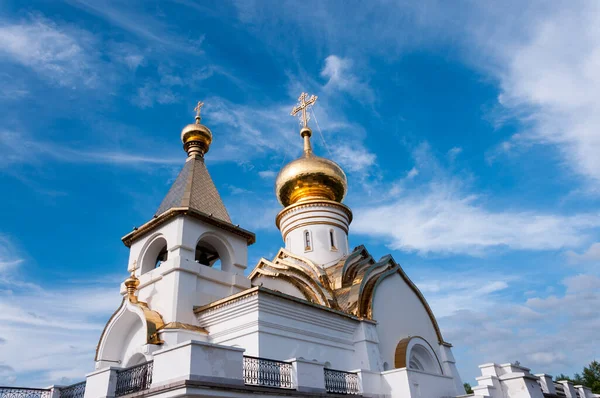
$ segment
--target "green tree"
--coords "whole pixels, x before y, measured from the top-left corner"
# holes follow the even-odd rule
[[[583,385],[590,387],[594,393],[600,393],[600,362],[596,361],[592,361],[587,367],[584,367],[581,377]]]
[[[577,373],[572,377],[561,374],[555,377],[555,381],[563,380],[567,380],[572,382],[576,385],[583,385],[591,388],[593,393],[600,393],[600,362],[596,361],[592,361],[588,366],[584,367],[582,374]]]
[[[470,383],[465,382],[464,384],[464,388],[467,394],[472,394],[473,392],[472,388],[470,384]]]

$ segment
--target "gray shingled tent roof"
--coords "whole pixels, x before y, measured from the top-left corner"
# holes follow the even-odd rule
[[[211,177],[206,168],[203,157],[198,156],[189,158],[157,210],[156,215],[157,216],[172,208],[187,207],[201,212],[228,223],[232,222]]]

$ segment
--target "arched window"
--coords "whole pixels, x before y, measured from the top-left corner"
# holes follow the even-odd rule
[[[310,251],[312,250],[312,246],[310,232],[307,230],[305,230],[304,233],[304,239],[305,247],[305,251]]]
[[[334,230],[330,228],[329,233],[330,250],[335,251],[337,250],[335,242]]]

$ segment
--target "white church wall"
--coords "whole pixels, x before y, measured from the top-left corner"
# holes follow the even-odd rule
[[[387,362],[392,369],[394,365],[394,356],[397,345],[402,339],[411,336],[418,336],[424,339],[430,344],[439,360],[440,356],[439,344],[435,329],[424,306],[415,293],[397,273],[384,279],[376,289],[373,307],[373,317],[377,322],[377,331],[379,339],[379,348],[383,362]]]
[[[332,368],[348,370],[362,367],[361,360],[356,354],[354,347],[354,333],[360,321],[341,315],[266,293],[261,292],[240,298],[228,305],[224,304],[204,311],[198,314],[198,323],[209,331],[210,341],[218,344],[237,345],[245,348],[248,355],[280,360],[286,360],[292,358],[302,358],[330,364]]]
[[[180,380],[193,380],[232,385],[243,386],[243,355],[244,349],[217,345],[205,342],[190,340],[174,346],[165,348],[155,353],[152,387],[160,386]]]

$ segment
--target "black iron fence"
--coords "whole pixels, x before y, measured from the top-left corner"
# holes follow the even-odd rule
[[[330,393],[356,395],[360,394],[360,384],[358,375],[354,373],[324,368],[324,372],[326,392]]]
[[[260,358],[256,357],[244,356],[243,367],[243,377],[246,385],[252,385],[269,387],[293,389],[292,378],[292,365],[286,362]]]
[[[150,361],[145,363],[120,370],[117,371],[117,379],[115,395],[117,397],[148,389],[152,383],[153,361]]]
[[[83,398],[85,393],[86,381],[76,383],[69,386],[64,387],[60,388],[60,398]]]
[[[52,392],[48,389],[25,388],[19,387],[0,387],[0,398],[50,398]]]

